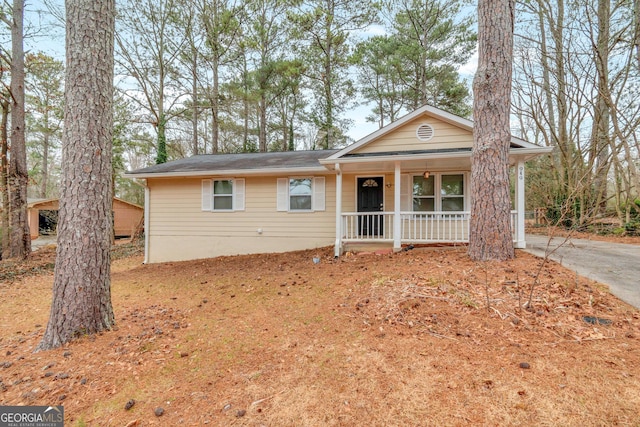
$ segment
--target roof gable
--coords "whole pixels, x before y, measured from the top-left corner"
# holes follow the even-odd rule
[[[473,146],[473,122],[440,109],[426,105],[389,124],[330,156],[327,160],[336,160],[340,158],[370,154],[425,152],[441,150],[445,151],[470,150]],[[418,138],[417,132],[420,125],[429,125],[433,130],[433,137],[427,141],[423,141]],[[515,137],[511,137],[511,148],[541,148],[536,145]]]
[[[390,153],[403,153],[418,152],[429,150],[471,149],[473,145],[473,135],[472,130],[460,127],[444,121],[440,119],[423,114],[388,132],[371,141],[352,150],[344,156],[371,154]]]

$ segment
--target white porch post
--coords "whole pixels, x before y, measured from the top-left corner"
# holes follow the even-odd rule
[[[517,169],[516,198],[517,223],[515,247],[521,249],[526,248],[525,233],[525,165],[524,160],[518,158]]]
[[[334,257],[340,257],[342,250],[342,220],[341,216],[342,212],[342,175],[339,162],[335,164],[336,176],[336,229],[335,231],[336,237],[334,249]]]
[[[393,229],[393,249],[395,253],[401,250],[401,214],[400,216],[401,209],[401,173],[400,162],[396,161],[395,163],[394,180],[394,206]]]
[[[147,264],[149,261],[149,257],[150,247],[149,249],[150,241],[150,190],[148,186],[148,182],[149,181],[145,180],[144,187],[144,239],[145,243],[144,248],[144,257],[143,264]]]

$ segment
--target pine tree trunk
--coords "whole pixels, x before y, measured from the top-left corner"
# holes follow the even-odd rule
[[[24,87],[25,79],[23,42],[23,28],[24,0],[13,0],[13,9],[11,75],[11,85],[10,89],[12,102],[11,109],[11,137],[9,174],[8,179],[10,196],[9,200],[10,230],[10,243],[9,247],[10,257],[20,259],[26,258],[31,253],[31,244],[27,212],[27,194],[28,174],[26,158],[25,129],[25,91]]]
[[[65,115],[62,154],[62,170],[57,253],[50,318],[44,336],[36,350],[44,350],[57,347],[80,335],[110,329],[115,323],[110,294],[110,252],[112,228],[112,171],[111,158],[112,154],[113,46],[115,11],[115,0],[67,0],[67,63],[65,93]]]
[[[640,70],[640,0],[634,0],[634,16],[635,32],[634,41],[636,52],[637,65]]]
[[[267,107],[266,96],[263,91],[259,103],[259,152],[268,152],[267,141],[267,116],[266,111]]]
[[[2,92],[0,95],[0,109],[1,111],[0,122],[0,205],[2,208],[0,212],[0,250],[1,252],[0,259],[6,259],[9,255],[8,251],[9,235],[9,217],[8,213],[9,201],[9,192],[7,179],[8,173],[8,132],[7,128],[8,124],[9,108],[9,92]]]
[[[478,0],[478,13],[479,63],[473,85],[474,95],[474,144],[472,158],[471,187],[471,211],[469,255],[474,260],[506,260],[514,257],[514,251],[510,223],[511,202],[510,197],[508,156],[511,136],[509,123],[511,94],[513,39],[514,11],[514,0]]]
[[[213,88],[212,86],[213,91],[210,98],[211,102],[212,122],[211,136],[212,138],[212,153],[216,155],[219,151],[219,84],[218,67],[218,63],[217,59],[214,59],[214,65],[212,70]]]
[[[192,46],[192,65],[192,104],[192,137],[193,155],[199,155],[198,132],[199,110],[198,87],[198,77],[197,73],[198,69],[198,51]]]
[[[166,118],[162,110],[158,119],[157,130],[157,151],[156,164],[162,164],[167,162],[168,157],[167,153],[166,140]]]
[[[45,114],[46,131],[43,136],[42,159],[41,173],[42,175],[39,193],[39,197],[43,199],[47,197],[48,189],[48,163],[49,151],[50,141],[49,143],[50,135],[49,131],[50,127],[49,120],[48,116],[49,114],[48,110]]]
[[[598,0],[598,34],[594,49],[594,56],[597,73],[597,93],[594,108],[592,147],[595,165],[595,171],[593,179],[594,195],[593,207],[595,216],[606,214],[608,196],[608,174],[611,166],[610,155],[610,112],[607,99],[610,95],[609,78],[609,69],[608,65],[609,57],[610,21],[610,0]]]

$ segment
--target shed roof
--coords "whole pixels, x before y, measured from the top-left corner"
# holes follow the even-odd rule
[[[128,172],[126,176],[139,178],[169,176],[228,175],[243,172],[260,173],[279,172],[285,169],[289,171],[326,171],[325,167],[320,164],[319,160],[329,157],[339,150],[307,150],[305,151],[271,152],[261,153],[211,154],[193,156]]]
[[[35,209],[40,208],[45,205],[53,204],[57,204],[59,202],[59,198],[41,199],[43,198],[28,198],[28,209]],[[134,203],[115,197],[112,199],[116,202],[122,203],[138,209],[144,209],[143,207]]]

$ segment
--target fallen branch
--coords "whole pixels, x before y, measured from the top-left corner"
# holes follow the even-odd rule
[[[259,404],[263,402],[271,399],[280,394],[284,393],[287,390],[284,390],[280,392],[270,396],[257,400],[251,403],[250,407],[252,407]]]
[[[458,342],[459,342],[459,340],[455,338],[439,334],[436,333],[429,330],[427,330],[427,332],[435,337],[439,338],[448,339]]]
[[[403,296],[408,298],[400,302],[405,302],[410,299],[413,298],[426,298],[438,300],[447,301],[451,299],[447,297],[439,297],[422,294],[415,293],[413,294],[405,295]]]

